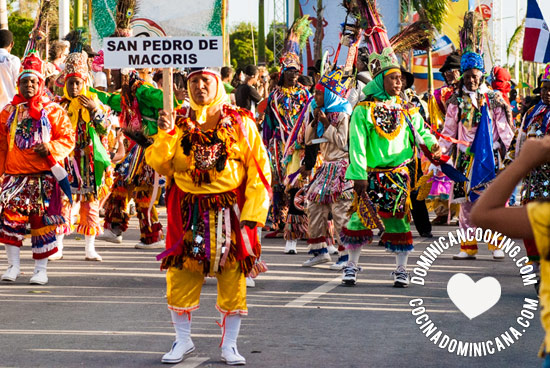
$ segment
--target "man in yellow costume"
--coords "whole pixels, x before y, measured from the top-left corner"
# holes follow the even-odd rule
[[[199,69],[189,73],[188,86],[192,111],[189,117],[179,118],[173,127],[173,118],[163,111],[159,115],[159,133],[145,154],[147,162],[153,169],[170,180],[166,198],[168,222],[165,252],[157,257],[163,259],[161,268],[167,270],[167,300],[176,332],[176,339],[171,350],[161,358],[163,363],[178,363],[195,348],[190,336],[192,312],[198,309],[201,290],[205,276],[215,276],[218,281],[217,309],[222,313],[222,360],[231,365],[246,364],[245,358],[239,354],[236,343],[242,316],[247,314],[245,276],[251,272],[261,251],[256,228],[264,225],[269,207],[268,189],[271,175],[268,157],[252,116],[248,111],[226,104],[226,95],[220,75],[215,70]]]

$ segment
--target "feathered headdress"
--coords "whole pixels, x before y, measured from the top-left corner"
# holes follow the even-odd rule
[[[284,50],[280,62],[284,70],[285,69],[293,67],[301,71],[302,67],[299,56],[308,39],[313,33],[310,27],[309,15],[305,15],[301,18],[297,18],[289,30],[285,40]]]
[[[412,49],[417,50],[427,50],[430,45],[434,35],[434,27],[427,21],[423,20],[419,20],[406,27],[390,39],[391,45],[396,53],[400,54]]]
[[[484,22],[482,15],[474,11],[468,11],[464,17],[464,25],[459,31],[460,46],[462,51],[461,66],[461,74],[470,69],[478,69],[485,73],[484,63],[482,54],[483,44]]]
[[[349,14],[356,18],[357,25],[364,30],[365,40],[369,53],[369,69],[373,78],[382,72],[391,68],[399,68],[398,61],[388,37],[386,29],[378,12],[375,0],[343,0],[342,4]]]
[[[137,0],[118,0],[116,9],[115,24],[116,22],[114,37],[132,37],[131,22],[132,17],[136,14],[138,6],[137,4]]]
[[[24,56],[28,53],[34,50],[40,50],[44,51],[45,48],[44,45],[47,41],[47,20],[49,13],[51,9],[51,4],[50,0],[41,0],[39,11],[36,17],[34,25],[29,35],[29,39],[27,43],[25,51]]]
[[[473,52],[478,54],[482,54],[483,44],[484,21],[480,13],[475,11],[470,11],[465,13],[463,27],[459,30],[460,48],[463,54],[469,52]]]

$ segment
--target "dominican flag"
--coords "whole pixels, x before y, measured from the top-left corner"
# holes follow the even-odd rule
[[[550,30],[544,18],[536,0],[528,0],[525,28],[523,51],[523,60],[544,63],[550,62]]]

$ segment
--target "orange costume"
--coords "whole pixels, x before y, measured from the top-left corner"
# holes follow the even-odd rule
[[[75,144],[74,131],[68,117],[62,108],[44,95],[44,79],[42,74],[43,66],[42,61],[34,54],[30,54],[23,62],[23,70],[18,80],[33,76],[38,77],[40,82],[37,94],[28,99],[19,94],[0,112],[0,174],[4,175],[1,186],[0,197],[0,242],[6,244],[9,265],[8,272],[2,276],[2,280],[14,281],[19,273],[19,250],[25,237],[27,223],[30,223],[33,257],[36,261],[35,276],[40,269],[44,276],[39,278],[40,284],[46,283],[45,271],[47,262],[47,257],[57,251],[55,239],[56,227],[66,222],[61,215],[61,190],[51,171],[52,163],[61,162],[73,149]],[[49,157],[42,157],[33,149],[42,143],[49,151]]]

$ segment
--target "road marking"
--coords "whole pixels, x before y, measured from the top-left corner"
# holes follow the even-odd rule
[[[181,363],[177,365],[173,366],[173,368],[194,368],[199,366],[206,361],[207,361],[211,358],[208,357],[188,357],[190,358],[185,358],[185,360]]]
[[[141,351],[137,351],[115,350],[107,350],[85,349],[26,349],[27,351],[44,352],[67,352],[90,353],[117,353],[140,354],[149,354],[160,355],[164,354],[163,352]]]
[[[338,276],[330,281],[305,294],[286,304],[285,307],[302,307],[307,304],[323,295],[327,293],[341,284],[341,276]]]

